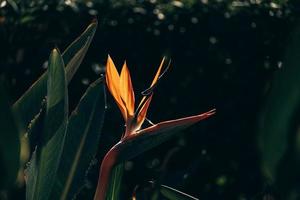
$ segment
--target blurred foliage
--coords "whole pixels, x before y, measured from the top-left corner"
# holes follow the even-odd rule
[[[291,35],[287,44],[283,62],[285,63],[285,67],[282,70],[275,73],[271,89],[261,116],[260,123],[259,142],[261,149],[263,165],[263,171],[268,179],[270,181],[277,185],[277,187],[281,194],[283,199],[289,199],[291,200],[300,198],[299,171],[299,159],[300,155],[299,148],[299,118],[300,96],[299,84],[300,68],[300,42],[299,38],[300,32],[300,24],[298,23]]]
[[[164,114],[150,108],[149,117],[153,122],[177,117],[175,113],[195,114],[203,111],[208,107],[215,107],[219,110],[217,118],[190,129],[190,133],[146,154],[124,164],[125,170],[124,177],[125,187],[120,189],[129,196],[137,183],[141,185],[153,177],[159,177],[163,174],[162,183],[171,186],[202,199],[257,199],[275,194],[285,193],[289,190],[282,187],[290,180],[296,183],[299,178],[299,173],[293,173],[298,169],[294,158],[289,158],[290,144],[299,140],[288,135],[299,127],[299,103],[295,102],[290,110],[290,118],[283,124],[280,108],[284,111],[286,106],[292,106],[282,93],[276,91],[276,87],[287,93],[291,89],[276,82],[285,83],[291,75],[279,75],[287,66],[287,39],[299,22],[300,8],[299,0],[251,0],[247,1],[195,0],[171,1],[148,0],[74,1],[56,1],[30,0],[24,1],[2,0],[0,4],[0,74],[4,74],[8,79],[12,98],[16,100],[47,67],[46,60],[50,50],[54,45],[64,49],[93,18],[98,17],[99,27],[94,40],[79,72],[69,89],[71,95],[70,106],[74,108],[77,101],[89,83],[103,73],[105,60],[108,53],[120,63],[126,58],[129,66],[139,66],[132,71],[134,82],[146,83],[138,74],[153,74],[163,54],[172,59],[171,70],[167,80],[162,81],[159,87],[160,92],[154,97],[153,108],[163,108]],[[275,166],[272,173],[277,174],[281,184],[275,184],[263,181],[260,164],[261,159],[269,159],[257,149],[257,134],[265,133],[258,124],[265,113],[260,111],[272,108],[270,102],[275,105],[272,111],[279,110],[274,114],[270,113],[271,119],[276,114],[275,126],[284,126],[283,139],[279,138],[276,143],[269,145],[269,156],[275,156],[282,140],[288,148],[281,150],[280,156],[276,159],[280,164]],[[108,149],[111,141],[119,137],[122,127],[116,127],[108,120],[105,130],[111,130],[102,141],[101,148]],[[95,187],[98,167],[96,160],[89,175],[89,182],[78,198],[85,199]],[[112,101],[108,101],[108,119],[119,114]],[[179,150],[167,158],[170,148],[175,144]],[[291,187],[290,195],[297,199],[297,187]],[[139,84],[134,86],[137,92],[142,91],[147,85]],[[168,159],[164,171],[160,166]],[[274,73],[277,79],[274,84],[273,77]],[[295,59],[295,67],[300,62]],[[291,72],[296,78],[298,73]],[[272,100],[278,98],[277,103]]]

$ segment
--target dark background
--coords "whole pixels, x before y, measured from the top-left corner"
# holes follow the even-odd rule
[[[148,113],[148,118],[154,122],[197,114],[216,107],[217,115],[190,128],[185,133],[127,163],[123,187],[123,196],[129,196],[135,186],[139,185],[139,190],[142,194],[148,189],[148,180],[156,180],[202,199],[263,199],[265,195],[280,193],[266,183],[261,172],[260,155],[257,145],[257,122],[272,82],[273,74],[284,67],[283,54],[290,34],[299,18],[299,6],[296,1],[281,2],[275,1],[217,1],[211,0],[161,1],[142,0],[136,1],[115,1],[75,1],[57,2],[29,1],[1,3],[0,14],[0,75],[7,78],[12,103],[22,94],[45,69],[45,63],[52,48],[56,46],[63,51],[85,28],[96,17],[99,23],[95,37],[81,67],[69,87],[71,108],[73,109],[88,85],[103,73],[107,55],[110,54],[119,70],[125,59],[130,69],[136,94],[140,98],[140,92],[148,87],[163,56],[172,60],[170,69],[157,89]],[[112,98],[108,95],[108,108],[104,133],[99,146],[99,159],[110,146],[119,139],[123,129],[121,116]],[[80,197],[84,199],[92,195],[96,183],[99,163],[92,167],[88,177],[88,186]],[[18,190],[19,196],[23,190]]]

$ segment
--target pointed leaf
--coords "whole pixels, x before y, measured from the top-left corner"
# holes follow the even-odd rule
[[[15,183],[17,176],[19,168],[20,154],[20,142],[19,133],[8,101],[7,95],[2,87],[3,83],[1,81],[0,86],[0,143],[0,191],[4,187],[10,187]]]
[[[162,195],[170,200],[197,200],[199,199],[192,196],[175,189],[171,187],[165,185],[161,185],[160,190],[160,191]]]
[[[15,103],[13,106],[13,111],[20,121],[20,127],[24,133],[29,123],[39,111],[42,99],[46,96],[47,80],[46,71]],[[77,70],[83,59],[89,47],[95,33],[97,26],[97,22],[93,22],[84,32],[81,36],[76,39],[62,54],[63,60],[66,66],[66,73],[67,81],[70,82],[70,81]]]
[[[61,56],[57,49],[53,49],[51,56],[50,54],[49,65],[49,70],[47,74],[48,77],[47,86],[46,109],[45,127],[41,138],[44,145],[48,141],[60,127],[62,123],[68,115],[68,106],[67,89],[67,84],[65,74],[64,64]]]
[[[263,110],[260,117],[258,131],[258,142],[261,152],[262,170],[268,182],[272,182],[276,181],[280,164],[284,164],[282,162],[285,155],[288,151],[288,149],[293,149],[295,144],[294,142],[298,140],[295,133],[292,138],[290,132],[294,129],[292,121],[297,119],[296,113],[299,112],[300,100],[300,92],[299,88],[300,80],[299,78],[300,74],[300,23],[298,23],[291,35],[289,42],[285,51],[284,61],[283,59],[284,67],[274,73],[274,80],[272,81],[272,85]],[[289,177],[286,171],[282,172],[285,177]],[[291,169],[290,176],[294,177],[294,173]],[[282,181],[280,184],[286,185]],[[283,161],[287,163],[287,160]],[[286,179],[290,182],[288,178]]]
[[[54,49],[51,54],[49,59],[49,63],[47,87],[47,104],[45,116],[44,128],[42,133],[40,136],[40,142],[35,151],[27,171],[27,176],[26,199],[29,200],[47,200],[52,190],[57,173],[58,165],[60,160],[65,138],[68,120],[68,108],[67,85],[67,81],[66,81],[64,64],[61,56],[58,50]]]
[[[100,78],[91,85],[81,99],[78,106],[72,113],[70,118],[64,147],[54,186],[54,190],[51,196],[51,199],[72,199],[72,198],[84,184],[85,175],[91,161],[96,153],[103,123],[105,110],[105,92],[102,78]]]

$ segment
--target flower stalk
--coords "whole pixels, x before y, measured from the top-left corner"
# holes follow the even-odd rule
[[[119,142],[111,148],[105,156],[101,164],[98,182],[95,195],[93,200],[105,200],[111,174],[113,167],[120,163],[132,158],[160,144],[168,139],[176,133],[181,130],[215,114],[215,109],[214,109],[202,114],[158,123],[143,129],[141,127],[146,118],[148,108],[149,108],[153,95],[153,91],[164,74],[165,74],[166,70],[162,71],[165,59],[162,60],[159,67],[149,88],[144,93],[145,95],[140,102],[136,110],[135,109],[135,97],[130,75],[126,62],[124,63],[120,76],[111,58],[108,56],[106,68],[106,83],[109,90],[116,102],[120,110],[125,122],[126,128],[125,132]]]

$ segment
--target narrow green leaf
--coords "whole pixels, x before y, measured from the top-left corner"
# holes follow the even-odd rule
[[[13,110],[15,114],[20,122],[20,128],[22,132],[25,132],[27,127],[30,122],[39,111],[42,99],[46,96],[47,84],[47,77],[45,72],[15,103],[13,106]],[[69,83],[70,81],[77,70],[83,59],[89,47],[95,33],[97,26],[97,22],[93,22],[84,32],[81,36],[76,39],[62,54],[63,60],[66,66],[66,78]]]
[[[84,184],[86,172],[97,150],[105,113],[105,94],[102,77],[91,85],[81,99],[76,109],[72,113],[70,118],[65,142],[57,177],[55,181],[53,193],[51,195],[51,199],[72,199],[72,198]]]
[[[20,159],[20,139],[19,133],[10,108],[7,95],[2,87],[4,85],[1,81],[0,86],[0,143],[0,189],[6,187],[10,187],[15,183],[20,165],[19,163]]]
[[[114,168],[111,174],[110,178],[110,182],[108,192],[106,196],[106,199],[109,200],[115,199],[119,199],[120,195],[121,187],[122,183],[122,179],[124,170],[124,163],[121,163],[114,167]]]
[[[162,195],[170,200],[197,200],[199,199],[192,196],[175,189],[171,187],[165,185],[161,185],[160,187],[160,191]]]
[[[67,84],[65,74],[64,64],[61,55],[55,48],[50,56],[49,63],[49,70],[47,76],[48,76],[47,85],[46,109],[46,114],[44,131],[42,135],[42,143],[45,144],[55,133],[60,127],[63,121],[65,121],[68,116],[68,103]]]
[[[47,102],[43,132],[41,134],[39,139],[40,143],[36,148],[27,171],[27,176],[26,199],[29,200],[48,200],[53,188],[54,182],[57,175],[57,171],[63,148],[68,120],[68,107],[67,84],[64,65],[62,58],[58,50],[54,49],[51,54],[49,59],[49,63],[47,87]]]
[[[262,113],[261,113],[258,130],[258,143],[261,151],[262,165],[263,172],[268,181],[275,182],[278,168],[288,148],[290,148],[296,144],[289,144],[289,140],[295,142],[297,138],[289,139],[289,134],[293,125],[292,120],[299,109],[300,103],[300,92],[299,88],[300,82],[300,38],[300,24],[298,21],[298,25],[291,36],[286,50],[282,68],[275,73],[272,83],[272,87],[268,96]]]

